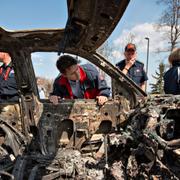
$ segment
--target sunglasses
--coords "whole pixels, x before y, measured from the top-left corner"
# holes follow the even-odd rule
[[[127,49],[126,52],[135,52],[135,50],[133,49]]]

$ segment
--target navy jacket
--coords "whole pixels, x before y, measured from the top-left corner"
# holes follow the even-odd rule
[[[172,94],[176,95],[180,94],[180,62],[176,61],[174,62],[173,62],[172,66],[164,75],[164,90],[166,94]]]
[[[144,70],[144,64],[136,60],[134,64],[132,66],[128,71],[127,76],[131,78],[136,84],[140,86],[143,82],[148,80],[148,78]],[[125,60],[123,60],[116,64],[116,66],[121,70],[123,70],[126,64],[125,65]]]
[[[93,65],[89,64],[84,64],[86,65],[79,66],[80,72],[80,91],[84,94],[84,98],[89,99],[94,99],[96,96],[101,95],[108,97],[109,97],[110,93],[110,89],[107,85],[105,80],[101,78],[100,78],[99,74],[97,70]],[[69,83],[68,79],[62,75],[60,75],[55,81],[53,87],[53,92],[50,94],[59,96],[63,98],[70,99],[81,98],[79,97],[75,97]]]
[[[8,66],[6,66],[3,64],[0,68],[0,102],[11,102],[18,101],[18,95],[17,86],[15,78],[14,71],[10,63]]]

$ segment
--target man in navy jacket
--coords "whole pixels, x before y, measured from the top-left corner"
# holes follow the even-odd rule
[[[59,98],[72,99],[76,99],[80,98],[81,99],[85,98],[86,99],[96,99],[98,100],[98,104],[102,105],[103,104],[107,101],[110,94],[110,89],[107,85],[105,80],[101,78],[96,68],[92,65],[91,64],[79,65],[78,64],[77,60],[71,56],[67,55],[65,55],[60,57],[57,61],[56,65],[61,74],[60,76],[55,79],[53,87],[53,91],[50,96],[50,101],[54,103],[55,104],[57,104]]]
[[[1,103],[12,102],[18,102],[19,97],[18,94],[16,82],[13,68],[12,67],[11,57],[10,57],[8,53],[4,52],[0,52],[0,61],[3,63],[1,67],[0,68],[0,101]]]
[[[125,48],[124,54],[125,58],[125,59],[116,64],[116,65],[122,72],[133,80],[136,84],[140,86],[141,89],[145,91],[145,84],[148,79],[148,78],[144,70],[144,64],[136,59],[137,54],[136,49],[136,48],[135,44],[129,43],[128,43]]]

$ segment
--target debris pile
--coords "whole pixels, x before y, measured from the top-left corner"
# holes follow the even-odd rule
[[[148,99],[147,103],[138,108],[131,114],[130,113],[129,122],[125,128],[121,130],[120,135],[114,134],[109,136],[110,144],[109,148],[110,148],[108,156],[109,159],[110,173],[115,179],[142,179],[180,179],[180,125],[179,121],[180,117],[180,98],[173,96],[158,96]],[[121,174],[121,177],[118,175]]]

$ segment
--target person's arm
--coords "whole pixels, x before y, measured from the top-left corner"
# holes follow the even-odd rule
[[[90,79],[92,80],[90,81],[93,81],[95,85],[95,88],[100,91],[99,95],[102,96],[104,96],[109,97],[110,95],[110,87],[108,87],[106,82],[102,77],[101,78],[99,73],[98,70],[93,66],[94,65],[88,64],[84,67],[82,68],[86,68],[86,70]]]
[[[57,105],[59,101],[60,98],[61,100],[62,94],[60,90],[60,88],[57,82],[57,79],[56,79],[53,84],[53,89],[52,94],[51,92],[49,98],[50,102],[51,102],[55,105]]]
[[[148,79],[146,72],[145,73],[144,69],[142,69],[142,77],[140,86],[143,91],[145,91],[146,84]],[[143,68],[143,67],[142,66],[142,68]]]
[[[108,101],[108,97],[110,96],[110,89],[107,85],[106,81],[104,79],[100,79],[100,77],[98,77],[99,86],[99,90],[100,90],[99,96],[97,96],[98,103],[99,105],[103,105],[104,103]]]
[[[98,102],[99,105],[103,105],[108,99],[108,98],[110,95],[110,89],[107,85],[106,81],[101,77],[100,76],[99,72],[97,70],[94,66],[90,65],[88,68],[89,72],[91,75],[92,79],[94,82],[96,87],[94,88],[96,88],[100,91],[98,96],[96,98]]]
[[[99,105],[103,105],[104,103],[108,101],[108,97],[110,96],[110,87],[107,86],[107,84],[106,80],[101,77],[100,78],[99,72],[97,76],[98,82],[98,90],[100,91],[99,96],[97,96],[98,103]]]
[[[144,91],[145,91],[145,87],[147,82],[145,80],[142,84],[141,82],[140,88]]]
[[[126,64],[122,71],[126,76],[128,72],[128,71],[132,66],[135,62],[135,58],[132,59],[127,62],[126,63]]]
[[[106,82],[103,78],[102,80],[98,75],[98,90],[100,91],[99,95],[109,97],[110,95],[110,87],[108,87]]]
[[[122,71],[125,75],[127,75],[129,68],[127,68],[126,65]]]
[[[97,83],[96,81],[97,87],[97,89],[100,91],[99,94],[101,96],[109,97],[110,95],[110,87],[108,87],[106,80],[102,77],[100,75],[98,71],[96,73],[96,79]]]

